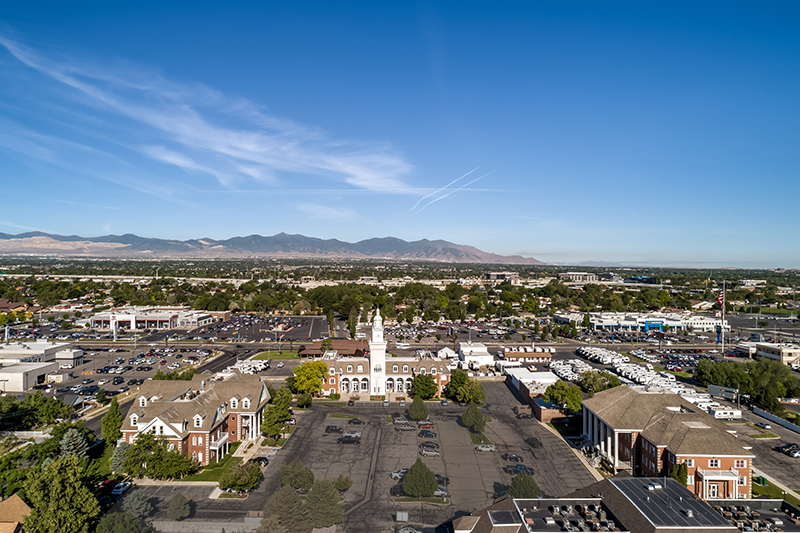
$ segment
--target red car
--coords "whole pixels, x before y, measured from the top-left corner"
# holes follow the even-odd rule
[[[428,421],[419,421],[417,425],[418,429],[432,429],[434,428],[434,424],[432,422]]]

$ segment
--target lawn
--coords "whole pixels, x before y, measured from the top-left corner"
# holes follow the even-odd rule
[[[784,494],[784,492],[781,488],[769,483],[765,486],[758,485],[754,482],[752,486],[754,496],[766,496],[770,498],[780,499],[784,499],[791,504],[797,507],[800,507],[800,500],[788,494]]]
[[[435,498],[433,497],[427,498],[400,497],[393,500],[396,502],[422,502],[438,504],[449,504],[449,500],[442,498]]]
[[[108,445],[104,445],[104,449],[102,455],[97,458],[92,462],[96,462],[98,474],[104,477],[110,477],[112,473],[110,467],[110,460],[114,450],[114,446]]]
[[[318,400],[314,400],[314,404],[322,405],[335,406],[346,406],[348,402],[342,401],[338,401]]]
[[[283,446],[285,443],[287,439],[283,437],[280,437],[276,440],[271,438],[267,438],[262,441],[261,446]]]
[[[219,499],[235,498],[236,499],[244,499],[248,498],[248,494],[227,493],[223,493],[218,496]]]
[[[579,437],[582,433],[582,423],[581,419],[575,418],[571,420],[569,424],[548,422],[547,425],[554,429],[563,437]]]
[[[760,439],[769,439],[778,438],[778,435],[775,434],[767,431],[765,431],[757,434],[753,434],[749,435],[751,438]]]
[[[358,415],[354,415],[345,413],[333,413],[329,414],[329,417],[335,418],[339,418],[352,419],[359,418]]]
[[[279,351],[268,351],[262,352],[253,357],[254,360],[279,360],[298,359],[298,350],[281,350]]]
[[[235,452],[240,443],[236,442],[230,444],[229,454],[224,457],[219,463],[212,463],[205,467],[198,473],[183,478],[178,481],[218,481],[222,474],[228,471],[237,463],[242,462],[240,457],[233,457],[233,452]]]
[[[478,445],[485,444],[493,444],[483,433],[474,433],[470,431],[469,433],[472,444]]]

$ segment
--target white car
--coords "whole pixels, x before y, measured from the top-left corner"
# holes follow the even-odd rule
[[[496,449],[494,445],[484,444],[485,445],[480,445],[476,447],[476,451],[487,452],[492,452],[496,451]]]
[[[99,386],[101,386],[110,382],[110,380],[105,379],[101,379],[97,384]]]
[[[409,469],[408,468],[404,468],[392,472],[390,475],[391,479],[398,480],[402,479],[405,476]]]
[[[112,491],[113,496],[114,495],[120,495],[127,491],[127,490],[131,488],[131,483],[126,481],[127,482],[122,482],[116,485]]]
[[[800,450],[798,449],[791,451],[789,454],[790,457],[796,458],[800,458]]]

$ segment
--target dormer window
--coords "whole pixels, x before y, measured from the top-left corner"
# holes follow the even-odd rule
[[[431,369],[431,374],[434,375],[437,373],[437,369],[435,367]]]
[[[357,371],[358,373],[362,373],[363,371],[363,365],[358,365],[357,367]]]
[[[242,407],[245,409],[249,409],[250,407],[250,400],[246,398],[247,399],[243,399],[242,403]]]
[[[335,376],[335,368],[330,368],[329,371],[329,375],[333,376],[334,374]]]
[[[137,426],[138,424],[138,416],[134,414],[135,415],[132,415],[130,419],[131,421],[131,425],[133,426]]]
[[[419,370],[419,372],[421,375],[425,375],[426,373],[426,369],[423,367],[422,366]]]
[[[139,402],[140,407],[146,407],[147,403],[147,401],[146,397],[140,397]]]
[[[347,365],[347,371],[348,373],[352,373],[353,369],[353,366],[351,365]]]
[[[236,398],[232,398],[230,401],[230,405],[232,409],[236,409],[238,406],[238,401]]]
[[[393,365],[392,369],[394,373],[398,372],[398,367],[399,369],[398,365]]]
[[[201,417],[198,415],[194,417],[194,427],[201,427],[202,425],[202,417]]]

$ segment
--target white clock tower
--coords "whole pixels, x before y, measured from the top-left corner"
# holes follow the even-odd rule
[[[372,395],[382,395],[386,394],[385,386],[386,380],[385,366],[386,364],[386,354],[387,344],[384,338],[383,322],[379,310],[377,310],[373,320],[372,335],[369,345],[370,351],[370,379]]]

